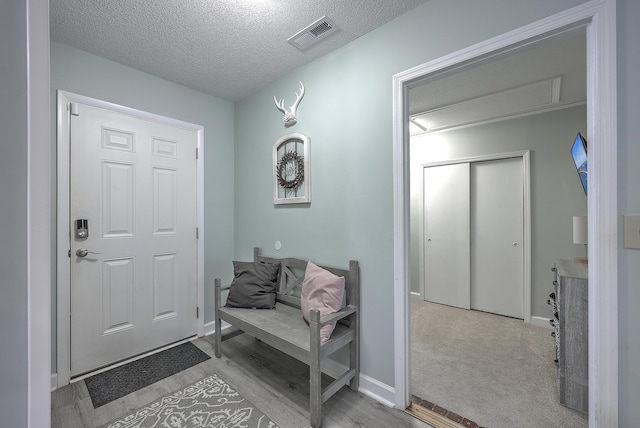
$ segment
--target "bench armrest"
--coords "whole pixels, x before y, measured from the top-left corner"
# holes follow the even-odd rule
[[[214,283],[214,296],[215,308],[217,308],[221,307],[222,303],[221,294],[222,291],[230,289],[230,285],[223,286],[222,287],[220,278],[215,278]]]
[[[217,289],[218,288],[222,291],[224,291],[230,289],[231,286],[229,285],[220,285],[220,283],[218,282],[216,282],[214,287]],[[217,279],[216,277],[216,281],[219,281],[218,277]]]
[[[319,323],[320,327],[337,321],[348,316],[357,312],[358,308],[353,305],[348,305],[341,309],[337,312],[321,317]]]

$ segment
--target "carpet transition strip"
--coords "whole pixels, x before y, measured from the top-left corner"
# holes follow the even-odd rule
[[[477,423],[433,403],[413,395],[411,406],[404,411],[409,414],[431,425],[436,428],[482,428]]]

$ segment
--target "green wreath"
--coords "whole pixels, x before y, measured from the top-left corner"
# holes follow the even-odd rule
[[[291,190],[296,188],[304,181],[304,157],[299,155],[294,151],[286,151],[281,157],[278,162],[276,169],[276,177],[280,186],[287,190]],[[294,162],[295,170],[295,175],[292,179],[288,180],[285,174],[288,165],[290,165]]]

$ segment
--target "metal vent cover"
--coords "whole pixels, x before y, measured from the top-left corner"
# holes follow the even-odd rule
[[[338,31],[338,28],[330,18],[324,16],[286,40],[291,44],[300,50],[304,51],[310,46]]]

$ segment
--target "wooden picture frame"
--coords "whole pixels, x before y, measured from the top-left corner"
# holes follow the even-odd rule
[[[308,204],[311,202],[310,191],[310,138],[304,134],[298,133],[291,133],[283,136],[277,140],[273,147],[273,177],[274,205],[287,204]]]

